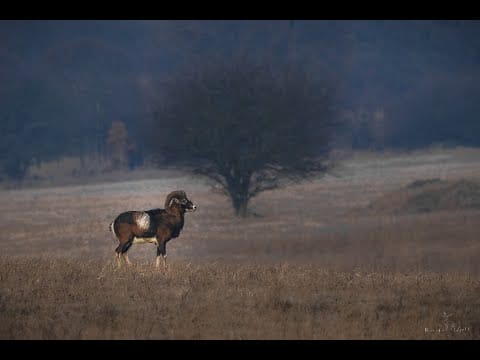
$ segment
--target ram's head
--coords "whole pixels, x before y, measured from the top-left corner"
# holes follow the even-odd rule
[[[165,203],[165,209],[170,209],[173,207],[179,207],[182,211],[192,212],[196,210],[196,205],[191,202],[187,197],[186,192],[182,190],[178,190],[170,193],[167,197]]]

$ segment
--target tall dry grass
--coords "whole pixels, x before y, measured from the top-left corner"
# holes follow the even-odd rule
[[[207,264],[174,263],[166,273],[154,269],[151,263],[143,263],[118,269],[109,262],[56,259],[45,257],[23,257],[14,259],[0,258],[0,339],[476,339],[480,338],[480,279],[458,274],[365,272],[360,270],[349,272],[334,272],[318,266],[282,263],[277,265],[211,263]]]

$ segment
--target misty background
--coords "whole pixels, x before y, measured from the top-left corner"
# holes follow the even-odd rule
[[[480,112],[480,21],[312,21],[275,20],[269,21],[126,21],[122,20],[18,21],[1,20],[0,28],[0,179],[22,179],[31,165],[70,156],[80,157],[83,164],[94,159],[111,159],[112,168],[124,167],[132,169],[149,161],[149,155],[144,146],[145,125],[161,104],[161,97],[166,85],[182,72],[214,59],[227,59],[246,54],[274,62],[299,65],[313,78],[322,78],[334,85],[337,115],[340,121],[335,133],[333,146],[338,148],[375,150],[420,148],[438,144],[480,146],[480,123],[477,117]]]

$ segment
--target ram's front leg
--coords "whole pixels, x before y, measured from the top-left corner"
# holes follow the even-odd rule
[[[165,241],[161,241],[160,243],[159,241],[157,248],[156,267],[157,269],[160,268],[160,258],[163,257],[164,269],[167,270],[166,255],[166,243]]]

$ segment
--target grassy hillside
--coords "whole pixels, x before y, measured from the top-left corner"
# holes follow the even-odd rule
[[[203,179],[178,171],[158,172],[146,178],[118,178],[116,182],[92,180],[72,186],[28,187],[0,191],[0,217],[2,254],[0,262],[0,339],[338,339],[366,338],[413,339],[478,339],[480,331],[480,244],[478,240],[480,210],[463,200],[476,199],[480,174],[479,149],[440,150],[404,154],[357,153],[342,159],[334,174],[260,194],[251,203],[251,216],[245,219],[235,218],[229,199],[211,191]],[[162,207],[166,194],[175,189],[184,189],[198,207],[197,212],[187,214],[182,234],[167,245],[170,272],[154,271],[155,246],[147,245],[132,246],[129,255],[135,266],[118,269],[113,265],[115,241],[107,226],[121,211]],[[427,195],[429,212],[416,204]]]

